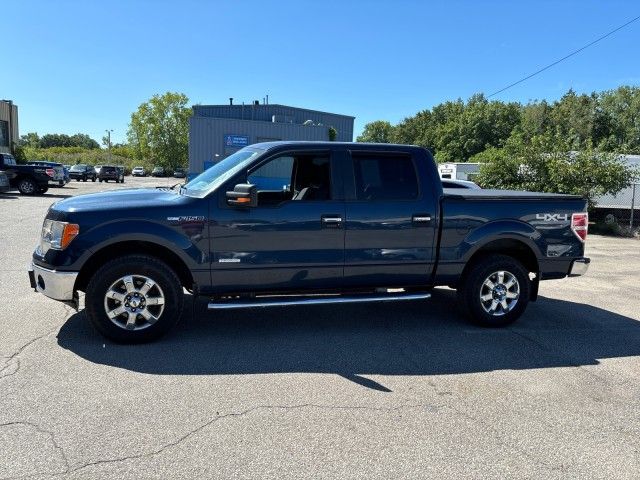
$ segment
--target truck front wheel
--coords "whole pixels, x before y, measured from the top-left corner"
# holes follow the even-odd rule
[[[487,256],[474,263],[459,284],[458,289],[459,304],[477,325],[489,327],[501,327],[511,324],[520,317],[526,308],[530,295],[530,282],[527,269],[515,258],[505,255],[496,254]]]
[[[163,262],[154,257],[143,255],[127,255],[110,261],[97,270],[89,282],[86,291],[85,303],[87,316],[96,329],[107,338],[120,343],[137,343],[149,341],[159,338],[175,325],[181,317],[184,299],[181,284],[174,271]]]

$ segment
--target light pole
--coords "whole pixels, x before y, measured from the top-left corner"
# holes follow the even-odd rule
[[[107,133],[107,139],[108,153],[109,163],[112,163],[111,152],[111,134],[113,131],[112,129],[108,129],[104,131]]]

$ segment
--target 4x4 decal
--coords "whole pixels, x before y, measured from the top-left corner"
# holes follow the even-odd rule
[[[569,220],[569,214],[549,213],[544,213],[542,214],[536,214],[536,219],[545,222],[560,222]]]

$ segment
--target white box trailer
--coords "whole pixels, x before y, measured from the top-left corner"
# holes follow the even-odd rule
[[[464,163],[447,163],[439,164],[438,167],[439,174],[441,179],[468,180],[473,181],[474,177],[479,173],[479,163]]]
[[[604,195],[595,198],[596,208],[607,209],[631,209],[633,204],[634,211],[635,210],[640,208],[640,185],[636,183],[635,189],[633,185],[632,185],[614,195]],[[621,160],[629,166],[634,167],[640,171],[640,155],[621,155]]]

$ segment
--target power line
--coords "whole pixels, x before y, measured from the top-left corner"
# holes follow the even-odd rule
[[[595,44],[608,37],[639,19],[640,19],[640,15],[639,15],[611,31],[576,50],[550,64],[523,78],[491,94],[487,98],[494,96],[539,74],[550,68],[575,55]]]

